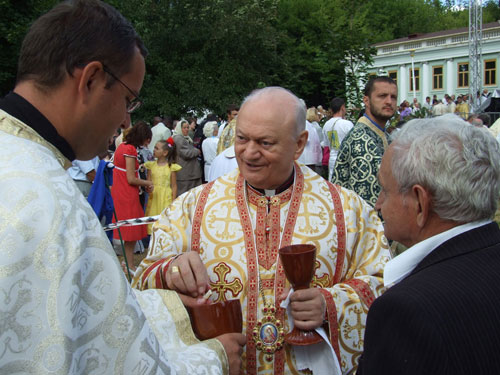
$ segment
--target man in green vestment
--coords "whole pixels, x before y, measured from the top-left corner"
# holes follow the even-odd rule
[[[397,86],[394,80],[385,76],[372,78],[366,85],[363,100],[365,107],[365,113],[358,121],[343,141],[337,158],[333,174],[333,182],[341,186],[354,191],[372,206],[374,206],[380,192],[380,187],[377,177],[383,154],[388,145],[385,129],[386,123],[395,114],[397,99]]]

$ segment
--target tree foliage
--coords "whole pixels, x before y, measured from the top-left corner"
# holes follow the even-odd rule
[[[52,7],[58,0],[45,0],[41,1],[31,0],[0,0],[0,36],[0,93],[4,95],[13,88],[15,81],[19,50],[24,36],[33,20]]]
[[[130,0],[119,6],[127,17],[132,19],[149,50],[150,54],[147,60],[147,72],[143,92],[146,99],[144,109],[150,116],[159,113],[179,116],[188,112],[203,109],[223,113],[227,104],[240,102],[244,95],[256,87],[257,82],[269,82],[274,68],[277,64],[275,51],[277,40],[275,28],[272,24],[275,18],[276,0],[192,0],[188,1],[172,0]]]
[[[228,104],[240,102],[252,89],[268,85],[280,85],[288,88],[305,100],[308,105],[326,105],[335,96],[345,96],[353,106],[361,104],[361,86],[359,78],[371,62],[374,50],[370,46],[374,43],[416,34],[468,26],[468,1],[459,3],[463,8],[454,7],[456,1],[443,2],[439,0],[169,0],[106,0],[130,19],[143,39],[150,53],[146,61],[147,71],[141,96],[146,100],[137,116],[148,119],[159,113],[176,117],[199,111],[206,110],[222,114]],[[58,1],[56,0],[0,0],[0,49],[0,94],[5,95],[14,86],[17,57],[22,38],[32,21]],[[496,0],[489,0],[483,7],[483,24],[500,19],[500,9]]]

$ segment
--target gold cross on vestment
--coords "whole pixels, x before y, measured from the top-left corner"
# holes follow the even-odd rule
[[[218,299],[214,302],[220,302],[225,300],[225,292],[229,290],[235,298],[243,288],[242,283],[238,278],[234,278],[234,280],[230,282],[225,281],[226,276],[230,273],[231,269],[226,263],[222,262],[215,267],[214,266],[214,271],[217,276],[218,280],[215,282],[210,282],[212,291],[218,293]]]

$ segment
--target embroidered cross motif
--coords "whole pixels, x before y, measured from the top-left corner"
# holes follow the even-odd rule
[[[16,228],[17,233],[21,235],[26,242],[33,238],[35,230],[31,227],[25,224],[22,220],[23,219],[13,216],[10,221],[5,219],[0,225],[0,232],[4,232],[7,227],[12,227]],[[11,212],[19,212],[23,209],[31,204],[34,200],[39,198],[37,193],[30,192],[25,195],[21,201],[16,204],[13,208],[9,209],[5,207],[0,207],[0,212],[2,217],[7,217],[11,216]]]
[[[80,324],[81,328],[85,324],[88,313],[82,309],[77,314],[76,312],[82,301],[96,314],[104,308],[105,302],[90,293],[90,287],[99,274],[104,270],[103,261],[95,262],[95,265],[83,283],[81,270],[80,270],[74,274],[72,284],[78,288],[78,292],[74,291],[67,304],[71,304],[71,312],[75,314],[72,319],[73,328]]]
[[[170,374],[171,370],[166,364],[162,362],[160,357],[161,349],[157,340],[155,340],[155,348],[152,347],[147,339],[145,339],[141,342],[140,351],[149,356],[153,361],[154,365],[149,372],[149,374],[156,374],[159,367],[161,371],[161,373]]]
[[[214,266],[214,271],[218,278],[217,282],[213,283],[213,282],[209,283],[211,284],[212,291],[219,293],[216,302],[220,302],[225,300],[225,292],[229,290],[235,298],[243,288],[241,281],[237,277],[231,282],[227,282],[225,279],[231,270],[231,269],[226,263],[222,262],[215,267]]]
[[[218,217],[211,212],[207,218],[207,224],[211,225],[217,222],[224,222],[224,228],[220,231],[216,231],[216,237],[221,240],[228,240],[234,238],[235,234],[230,231],[230,227],[231,223],[235,223],[240,224],[240,219],[231,218],[231,205],[227,202],[220,205],[227,208],[227,214],[222,217]]]
[[[351,310],[356,317],[356,322],[354,325],[350,325],[347,321],[345,326],[344,328],[344,332],[345,336],[350,338],[350,333],[354,331],[356,331],[356,332],[358,336],[358,342],[353,342],[353,346],[360,349],[363,347],[364,340],[363,339],[363,331],[365,327],[365,326],[361,320],[361,316],[363,312],[363,310],[359,308],[355,307],[354,306]]]
[[[29,338],[31,334],[31,328],[27,326],[24,326],[18,323],[16,316],[21,309],[28,303],[32,302],[32,297],[30,289],[23,289],[19,291],[16,301],[12,307],[9,311],[4,311],[0,310],[0,332],[4,333],[11,329],[15,334],[19,342],[23,342]]]
[[[317,276],[317,270],[319,270],[321,265],[319,261],[316,258],[315,263],[313,280],[311,282],[311,287],[319,287],[326,288],[331,286],[330,282],[330,278],[328,274],[326,273],[322,273],[324,274],[320,277]]]
[[[304,226],[300,226],[299,229],[302,233],[308,234],[319,233],[318,225],[311,224],[311,219],[314,217],[318,218],[322,225],[325,223],[328,217],[327,213],[326,211],[314,212],[310,212],[309,207],[309,202],[314,201],[309,197],[305,197],[303,200],[303,205],[304,211],[302,217],[304,218],[305,224]]]

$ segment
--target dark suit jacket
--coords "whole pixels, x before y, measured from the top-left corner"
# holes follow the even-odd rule
[[[375,374],[380,375],[399,374],[466,374],[470,375],[487,374],[500,374],[500,231],[496,223],[490,223],[457,236],[445,242],[423,259],[409,276],[391,288],[373,303],[368,313],[363,354],[361,358],[357,374]]]

